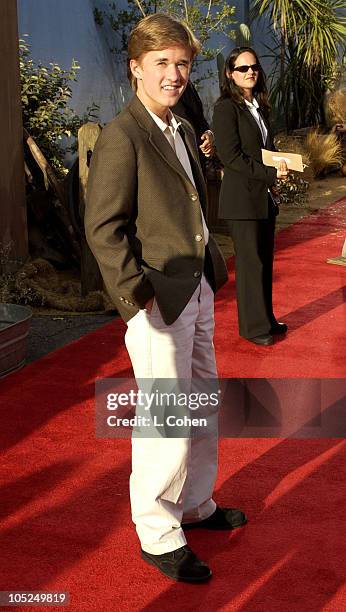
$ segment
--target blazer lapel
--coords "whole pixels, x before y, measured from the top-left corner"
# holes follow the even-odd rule
[[[128,110],[134,117],[142,128],[146,130],[148,134],[148,138],[150,143],[166,163],[178,173],[182,176],[183,179],[191,184],[190,180],[173,149],[160,129],[155,123],[137,96],[135,95],[128,106]]]
[[[188,180],[191,184],[191,182],[183,167],[174,151],[166,138],[157,125],[153,121],[152,131],[149,132],[149,141],[163,159],[167,163],[186,180]]]
[[[260,116],[267,130],[266,142],[263,145],[263,140],[261,131],[256,121],[248,107],[244,108],[242,107],[250,116],[252,123],[256,128],[259,139],[261,144],[261,148],[266,147],[270,149],[274,149],[274,145],[270,126],[268,122],[259,108],[257,109]]]
[[[186,148],[191,166],[193,176],[200,199],[204,214],[206,211],[206,200],[205,183],[204,178],[202,172],[200,168],[199,162],[196,158],[194,135],[188,131],[181,125],[178,129],[183,141]]]
[[[251,121],[255,129],[259,139],[261,147],[262,148],[264,147],[262,133],[256,120],[247,106],[244,108],[242,105],[242,110],[247,113],[247,116],[250,117],[250,121]],[[267,133],[267,137],[268,139],[268,135]]]
[[[260,108],[258,108],[258,112],[267,130],[267,134],[266,138],[265,147],[271,149],[273,145],[273,140],[271,134],[271,128],[268,121],[267,120],[264,116]]]
[[[259,111],[262,119],[267,129],[267,136],[265,145],[267,149],[272,150],[276,150],[275,147],[272,133],[271,128],[271,126],[268,120],[264,117],[262,112],[260,111]]]

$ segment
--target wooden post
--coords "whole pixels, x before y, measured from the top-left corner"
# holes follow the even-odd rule
[[[84,230],[84,221],[87,183],[90,159],[95,145],[101,131],[101,127],[97,124],[89,122],[80,127],[78,134],[79,168],[79,209],[80,217],[83,223],[83,232],[81,238],[81,289],[83,297],[92,291],[103,289],[103,282],[98,265],[86,241]]]
[[[17,8],[16,0],[0,0],[0,106],[1,128],[0,167],[0,272],[15,271],[28,258],[28,242],[25,193],[24,164],[23,137],[18,43]]]

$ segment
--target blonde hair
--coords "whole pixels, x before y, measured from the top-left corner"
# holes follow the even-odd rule
[[[188,47],[191,51],[191,59],[194,59],[201,49],[201,44],[190,29],[188,25],[169,15],[162,13],[155,13],[141,19],[134,28],[129,36],[128,45],[128,76],[133,90],[137,91],[137,80],[130,70],[130,60],[133,59],[138,61],[142,55],[150,51],[165,49],[171,46],[183,46]]]

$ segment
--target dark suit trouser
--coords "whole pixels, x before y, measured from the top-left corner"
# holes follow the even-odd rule
[[[268,334],[275,319],[272,304],[272,286],[275,216],[271,213],[268,219],[250,220],[227,220],[230,233],[234,243],[235,253],[235,265],[239,334],[247,339],[263,334]]]

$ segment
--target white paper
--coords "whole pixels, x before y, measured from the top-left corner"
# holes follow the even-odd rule
[[[300,154],[291,153],[287,152],[275,152],[264,149],[262,149],[262,160],[265,165],[274,167],[278,169],[281,160],[285,161],[287,165],[289,170],[293,170],[303,172],[304,168],[302,157]]]

